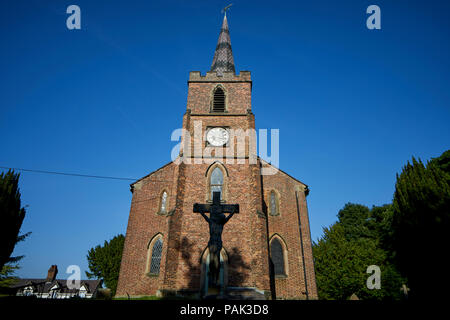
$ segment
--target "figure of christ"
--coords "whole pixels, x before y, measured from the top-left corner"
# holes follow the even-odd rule
[[[216,288],[220,283],[220,254],[222,247],[222,237],[223,227],[235,213],[239,213],[239,205],[224,205],[220,204],[220,192],[213,192],[213,201],[212,205],[204,204],[194,204],[193,212],[200,213],[209,225],[210,237],[208,244],[209,253],[210,255],[209,270],[213,284]],[[210,212],[209,218],[205,213]],[[223,213],[231,213],[227,216]]]

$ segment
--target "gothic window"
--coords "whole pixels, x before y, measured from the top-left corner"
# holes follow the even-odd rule
[[[270,193],[269,206],[270,204],[270,215],[275,216],[275,215],[279,215],[279,201],[277,193],[273,190]]]
[[[212,112],[225,112],[225,94],[224,90],[220,87],[217,87],[215,91],[214,90],[213,103]]]
[[[160,205],[160,211],[161,213],[165,213],[167,210],[167,199],[168,195],[166,191],[164,191],[161,196]]]
[[[271,258],[273,265],[274,271],[274,275],[277,276],[286,276],[284,255],[283,248],[283,247],[279,239],[275,237],[271,242],[270,245]]]
[[[160,270],[160,266],[162,254],[163,239],[160,236],[156,241],[155,240],[151,249],[151,256],[149,272],[152,275],[159,275]]]
[[[213,198],[213,192],[220,192],[220,199],[222,199],[223,184],[224,180],[223,174],[222,170],[218,167],[216,167],[212,172],[212,173],[210,177],[210,192],[211,201]]]

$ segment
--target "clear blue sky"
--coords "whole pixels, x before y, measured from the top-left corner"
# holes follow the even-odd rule
[[[9,0],[0,2],[0,138],[0,166],[4,166],[107,176],[139,178],[169,162],[171,150],[176,143],[169,140],[172,130],[181,127],[186,105],[188,72],[194,70],[205,72],[210,68],[222,20],[221,9],[230,2],[234,3],[228,15],[236,70],[251,70],[253,82],[253,108],[258,128],[280,128],[280,165],[282,169],[310,186],[311,192],[308,200],[312,237],[315,241],[322,233],[322,228],[334,222],[338,211],[348,201],[371,206],[392,201],[396,174],[412,155],[426,160],[437,156],[450,147],[450,36],[450,1],[262,1],[238,1],[193,0],[189,1]],[[58,264],[61,279],[68,265],[76,264],[87,270],[86,254],[90,248],[126,230],[131,198],[128,181],[103,180],[23,172],[20,184],[23,202],[29,208],[21,231],[33,234],[17,246],[14,254],[26,255],[17,274],[22,277],[45,277],[50,264]],[[66,7],[72,4],[80,5],[82,30],[71,31],[66,28]],[[370,31],[366,27],[366,7],[376,3],[381,9],[381,30]]]

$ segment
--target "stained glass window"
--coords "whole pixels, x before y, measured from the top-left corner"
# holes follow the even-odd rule
[[[274,238],[271,242],[270,248],[271,252],[271,259],[273,264],[274,270],[274,274],[277,275],[286,275],[285,270],[284,259],[283,250],[282,246],[280,242],[277,238]]]
[[[158,238],[155,242],[153,246],[151,259],[150,270],[150,274],[155,274],[155,275],[159,274],[160,269],[160,265],[162,253],[162,250],[163,242],[161,238]]]

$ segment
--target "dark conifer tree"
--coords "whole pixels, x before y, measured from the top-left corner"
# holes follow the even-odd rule
[[[0,174],[0,255],[0,270],[2,270],[4,265],[10,263],[14,263],[20,260],[24,256],[11,257],[16,244],[17,243],[24,240],[30,233],[19,235],[20,229],[26,214],[25,210],[21,205],[21,196],[19,188],[19,174],[11,170]]]
[[[449,175],[450,151],[447,151],[438,158],[433,159],[425,166],[420,160],[412,159],[412,163],[407,163],[400,175],[397,175],[396,187],[393,204],[394,213],[392,227],[393,231],[392,242],[396,262],[400,271],[408,278],[411,298],[429,298],[434,299],[442,297],[443,290],[447,290],[449,282],[447,272],[447,257],[449,240],[450,214],[450,182]]]

